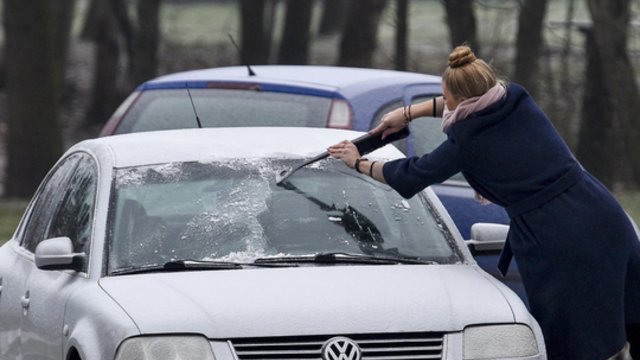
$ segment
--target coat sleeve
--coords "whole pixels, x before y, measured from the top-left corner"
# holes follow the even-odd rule
[[[459,148],[453,139],[450,137],[432,152],[421,157],[414,157],[395,160],[386,162],[383,167],[383,174],[386,182],[404,198],[410,198],[430,185],[443,182],[461,170],[459,155]]]

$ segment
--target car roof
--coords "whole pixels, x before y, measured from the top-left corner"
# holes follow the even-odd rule
[[[235,127],[231,128],[213,128],[168,130],[115,135],[82,141],[71,148],[68,152],[79,151],[87,151],[94,154],[103,162],[109,162],[114,167],[124,167],[140,165],[190,161],[210,161],[235,159],[282,158],[309,158],[325,151],[327,147],[343,140],[353,139],[365,133],[355,131],[321,128],[251,127]],[[393,146],[387,146],[368,155],[372,158],[391,159],[405,156]]]
[[[159,88],[171,84],[175,87],[175,84],[196,81],[221,81],[219,80],[291,85],[327,91],[334,91],[359,88],[368,89],[374,84],[378,87],[392,86],[402,84],[440,84],[441,77],[412,72],[378,69],[331,66],[297,65],[259,65],[251,67],[256,75],[250,76],[247,67],[243,66],[222,67],[181,72],[158,77],[143,84],[139,89],[146,89]]]

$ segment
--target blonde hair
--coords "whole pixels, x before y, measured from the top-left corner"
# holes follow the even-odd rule
[[[448,65],[443,74],[442,79],[443,83],[453,96],[458,97],[469,98],[482,95],[494,86],[498,81],[493,68],[482,59],[477,58],[469,46],[463,45],[455,48],[450,54],[448,60]]]

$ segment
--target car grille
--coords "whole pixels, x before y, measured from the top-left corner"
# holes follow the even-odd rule
[[[336,336],[344,336],[356,342],[362,351],[362,360],[407,360],[430,359],[441,359],[443,350],[443,333],[386,333],[384,334],[363,334],[341,335],[282,337],[254,338],[244,338],[231,340],[235,352],[239,360],[268,360],[278,359],[294,360],[321,359],[321,350],[326,341]]]

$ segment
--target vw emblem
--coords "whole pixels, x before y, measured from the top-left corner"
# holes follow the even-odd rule
[[[361,351],[358,345],[352,340],[348,338],[344,337],[335,337],[330,339],[323,345],[322,352],[322,360],[361,360]]]

